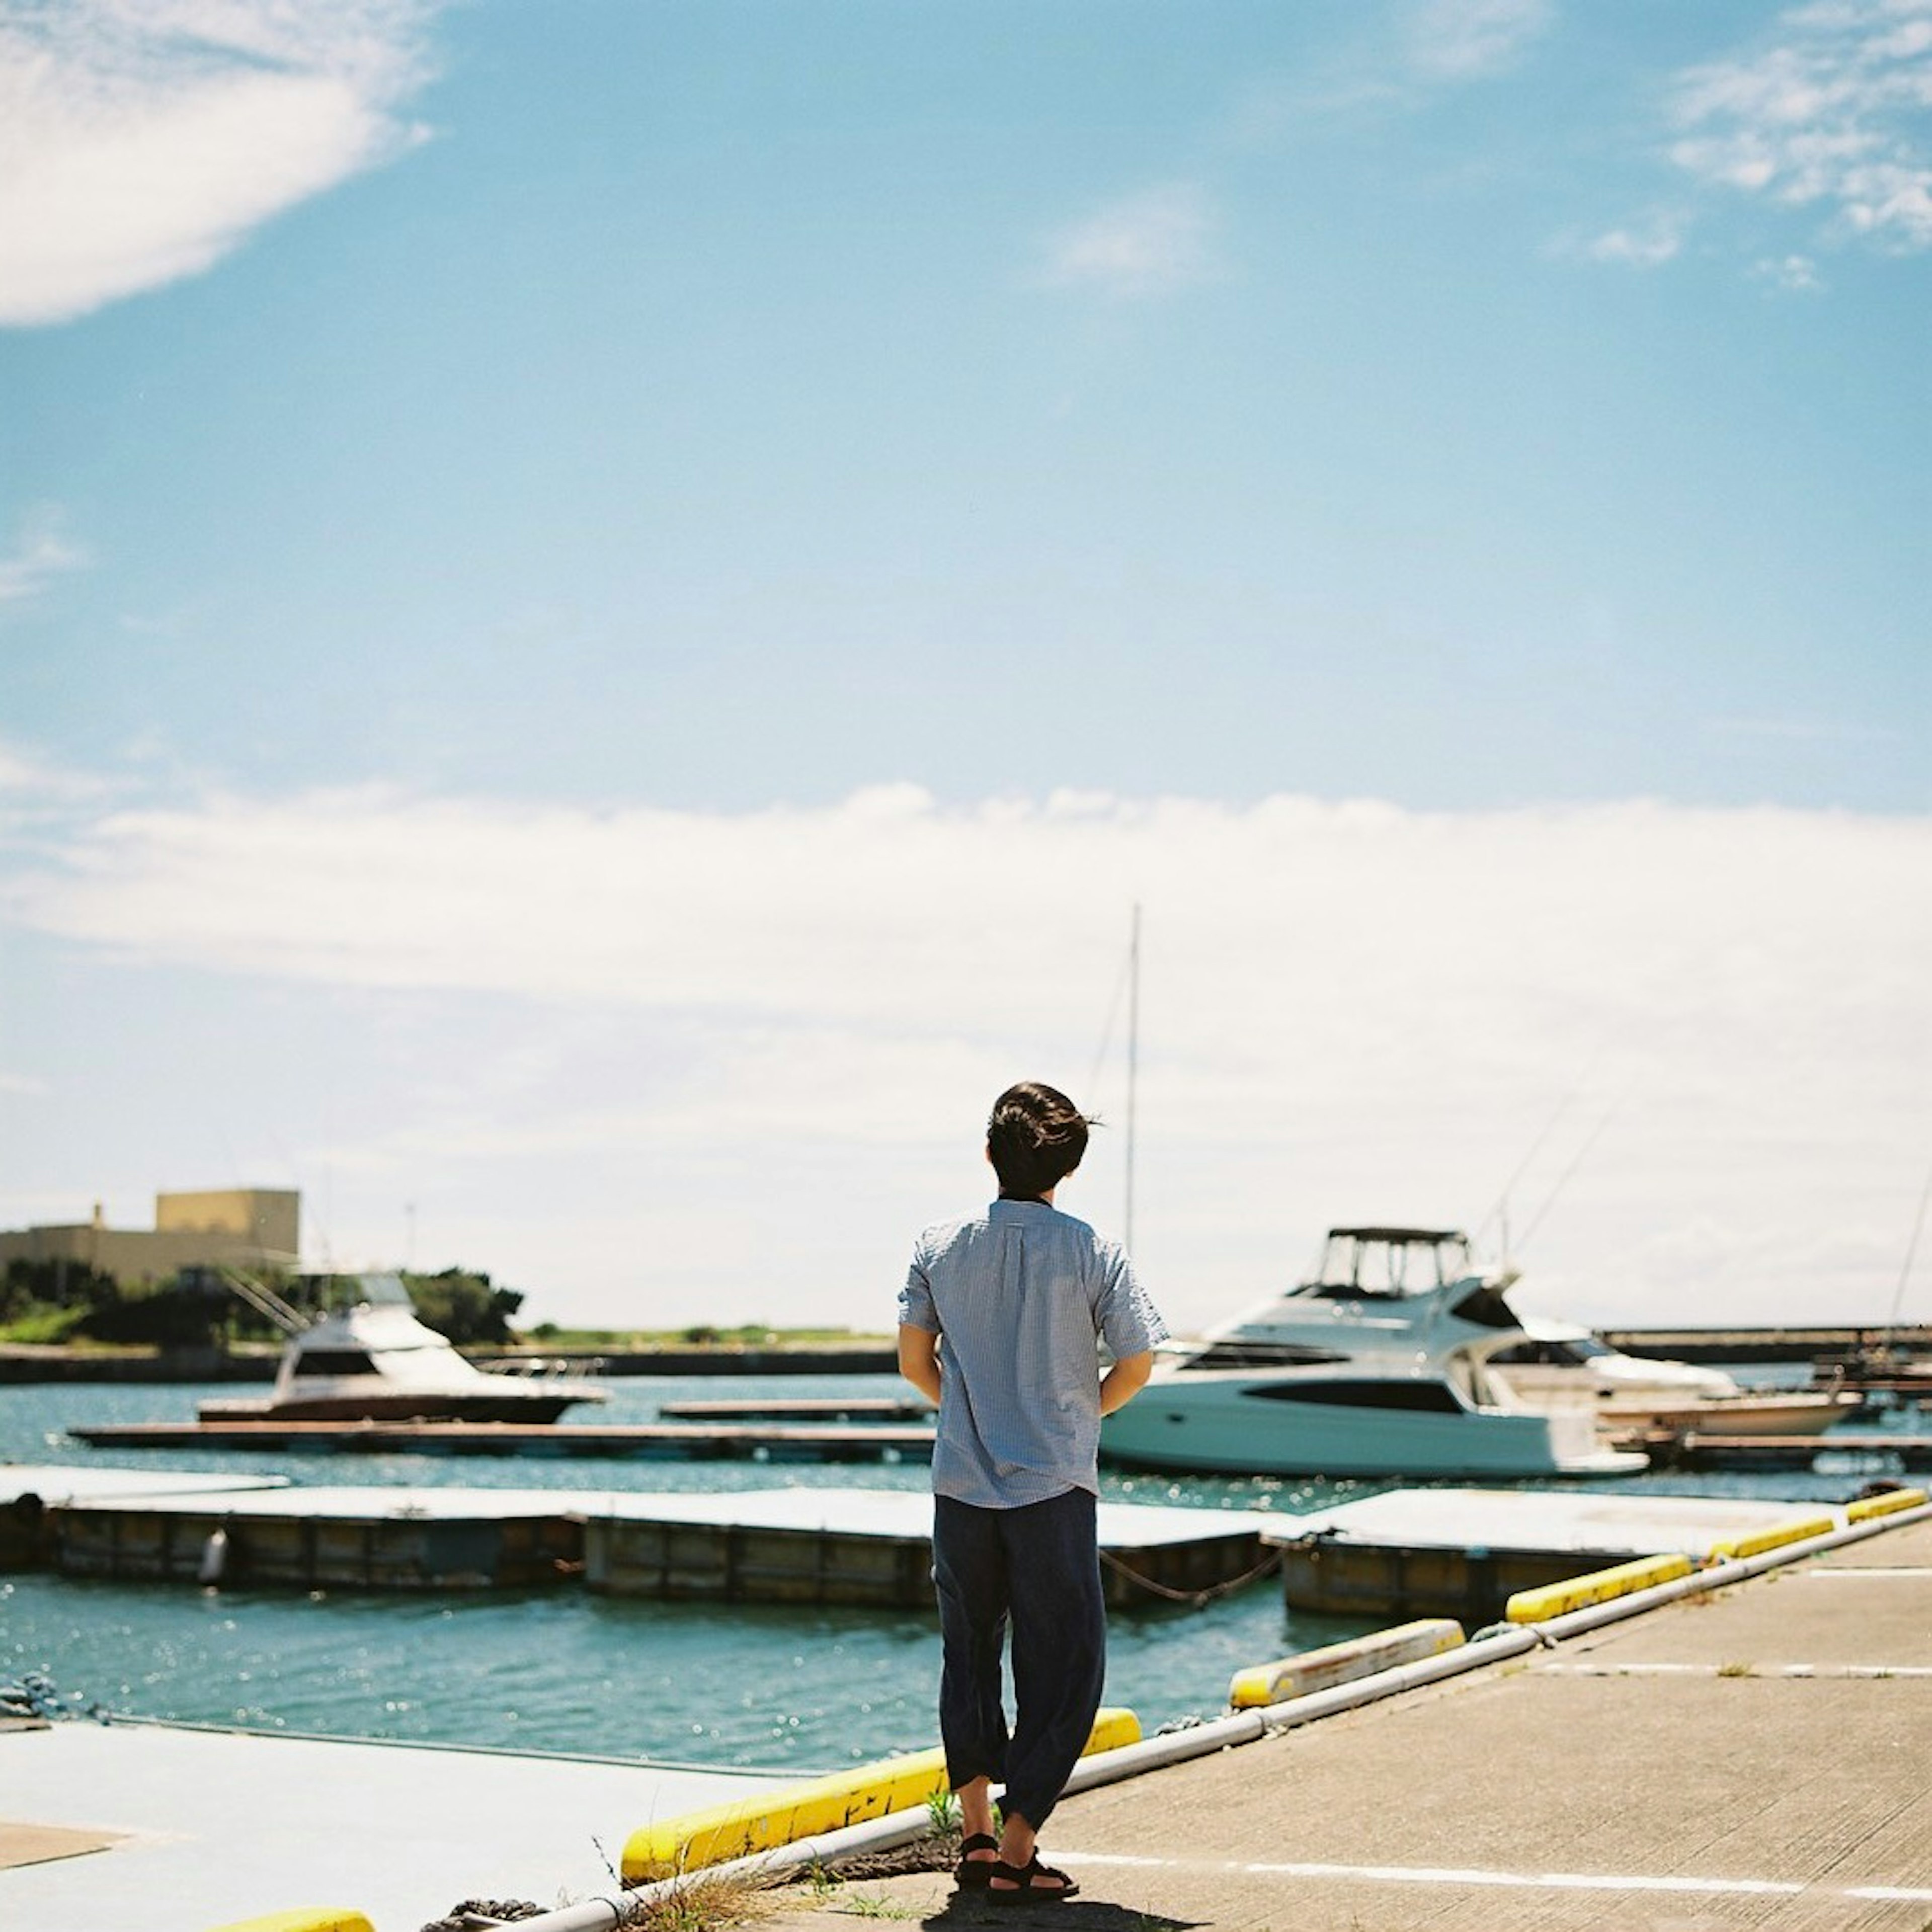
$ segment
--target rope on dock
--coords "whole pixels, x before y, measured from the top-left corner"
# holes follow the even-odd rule
[[[458,1902],[447,1914],[422,1926],[420,1932],[478,1932],[478,1928],[502,1925],[542,1916],[547,1909],[532,1901],[472,1899]]]
[[[1243,1574],[1196,1590],[1178,1589],[1165,1585],[1138,1571],[1102,1547],[1100,1552],[1102,1562],[1137,1587],[1164,1600],[1201,1607],[1261,1579],[1281,1567],[1286,1552],[1277,1546],[1262,1562]]]
[[[64,1690],[44,1672],[31,1672],[16,1678],[0,1679],[0,1718],[52,1719],[88,1718],[104,1725],[111,1721],[112,1714],[99,1702],[82,1694]]]

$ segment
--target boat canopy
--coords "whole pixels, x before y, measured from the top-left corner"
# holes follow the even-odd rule
[[[1301,1292],[1360,1297],[1412,1295],[1430,1292],[1475,1274],[1468,1238],[1462,1232],[1377,1226],[1332,1228],[1328,1233],[1317,1270]]]
[[[1328,1239],[1405,1244],[1433,1244],[1446,1242],[1467,1243],[1467,1236],[1460,1230],[1437,1230],[1380,1226],[1357,1227],[1339,1227],[1330,1229]]]

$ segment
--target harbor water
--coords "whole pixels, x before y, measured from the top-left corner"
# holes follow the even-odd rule
[[[592,1754],[807,1774],[933,1743],[939,1655],[935,1618],[930,1612],[641,1601],[596,1596],[580,1588],[414,1595],[283,1592],[86,1581],[37,1574],[0,1577],[0,1678],[44,1675],[70,1702],[131,1714],[293,1732]],[[88,1449],[67,1438],[71,1426],[188,1420],[212,1388],[63,1384],[0,1389],[0,1461],[284,1475],[297,1484],[379,1484],[598,1491],[717,1492],[799,1486],[926,1490],[923,1463],[816,1464],[178,1450],[149,1455]],[[1366,1625],[1288,1610],[1270,1576],[1204,1604],[1162,1604],[1113,1616],[1106,1700],[1135,1709],[1148,1730],[1220,1712],[1238,1669],[1359,1633]],[[1102,1491],[1107,1501],[1262,1510],[1282,1519],[1396,1485],[1382,1482],[1190,1478],[1106,1472]],[[598,1423],[650,1423],[668,1401],[899,1395],[896,1377],[637,1378],[614,1382]],[[1880,1471],[1828,1452],[1817,1474],[1647,1474],[1592,1486],[1650,1493],[1844,1501]],[[1911,1410],[1856,1417],[1857,1433],[1924,1430],[1927,1419]]]

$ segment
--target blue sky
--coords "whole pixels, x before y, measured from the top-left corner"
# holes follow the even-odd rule
[[[1929,928],[1926,299],[1932,253],[1932,4],[1436,0],[1340,5],[472,4],[0,5],[0,1220],[144,1216],[156,1186],[297,1184],[332,1250],[494,1265],[553,1315],[873,1314],[910,1227],[979,1182],[948,1150],[1015,1072],[1120,1086],[1100,1046],[1132,902],[1147,905],[1150,1004],[1141,1250],[1199,1319],[1268,1286],[1345,1214],[1476,1220],[1555,1113],[1615,1113],[1538,1237],[1569,1306],[1634,1318],[1720,1277],[1740,1306],[1780,1269],[1783,1297],[1886,1311],[1932,1141],[1922,960]],[[800,1225],[863,1168],[879,1210],[861,1245]],[[1338,927],[1402,966],[1376,995],[1311,962]],[[1654,965],[1676,936],[1700,991]]]

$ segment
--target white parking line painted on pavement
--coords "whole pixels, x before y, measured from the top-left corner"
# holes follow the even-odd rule
[[[1056,1851],[1054,1862],[1066,1864],[1318,1879],[1514,1888],[1767,1896],[1812,1895],[1870,1900],[1932,1903],[1932,1887],[1846,1886],[1778,1880],[1630,1874],[1519,1873],[1468,1868],[1158,1858],[1140,1856]]]
[[[1801,1663],[1720,1666],[1703,1664],[1646,1663],[1591,1664],[1551,1662],[1532,1666],[1539,1673],[1596,1678],[1634,1676],[1694,1676],[1711,1677],[1880,1679],[1932,1678],[1932,1666],[1876,1664],[1817,1665]]]
[[[1867,1580],[1895,1578],[1922,1580],[1932,1576],[1932,1567],[1899,1568],[1858,1568],[1830,1566],[1794,1573],[1806,1581],[1829,1580],[1844,1578]]]

